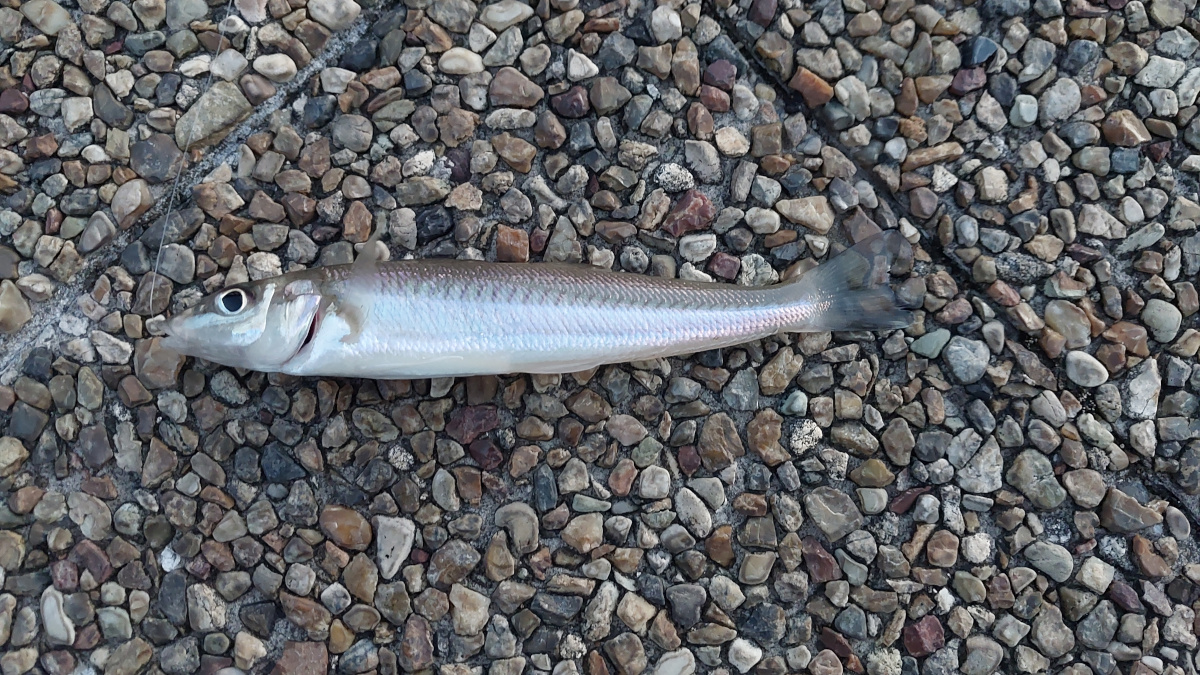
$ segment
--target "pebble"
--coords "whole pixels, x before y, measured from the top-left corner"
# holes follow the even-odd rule
[[[438,67],[441,71],[453,75],[465,75],[482,72],[484,68],[483,58],[474,52],[460,47],[455,47],[443,53],[438,60]]]
[[[822,486],[806,494],[804,499],[805,511],[823,533],[832,541],[837,541],[862,525],[862,516],[848,495],[833,488]]]
[[[1168,343],[1174,340],[1178,333],[1182,324],[1182,314],[1177,307],[1168,302],[1158,298],[1151,298],[1146,303],[1141,315],[1141,319],[1149,330],[1155,340],[1162,343]]]
[[[969,384],[979,381],[985,373],[990,357],[990,353],[985,343],[957,336],[949,338],[942,353],[951,373],[956,380],[964,384]]]
[[[411,521],[403,518],[376,516],[373,521],[376,538],[377,555],[379,574],[385,580],[392,579],[400,570],[411,552],[415,539],[416,525]]]
[[[176,145],[181,148],[200,147],[213,144],[225,136],[232,126],[249,115],[254,110],[237,86],[228,82],[218,81],[205,91],[197,101],[180,117],[175,126],[175,137]]]
[[[1027,450],[1016,457],[1006,475],[1006,479],[1025,494],[1036,507],[1047,510],[1056,508],[1068,496],[1054,475],[1053,465],[1043,454],[1034,450]]]
[[[321,528],[337,545],[354,550],[366,550],[372,539],[372,528],[366,519],[355,511],[346,507],[334,506],[329,506],[322,511],[319,521]]]
[[[752,642],[741,638],[736,638],[730,643],[729,654],[729,662],[741,673],[748,673],[754,666],[760,662],[763,656],[763,650]]]
[[[479,16],[480,21],[496,32],[500,32],[523,22],[534,14],[533,10],[528,4],[514,0],[503,0],[499,2],[491,4],[484,7]]]
[[[1064,120],[1072,115],[1080,108],[1082,99],[1078,84],[1074,80],[1067,78],[1060,78],[1039,97],[1038,108],[1038,118],[1040,123],[1047,124]]]
[[[1023,552],[1024,556],[1029,563],[1057,582],[1065,582],[1071,575],[1074,564],[1070,553],[1063,547],[1053,543],[1042,541],[1036,541],[1029,545]]]
[[[296,63],[287,54],[272,54],[258,57],[253,61],[253,67],[255,71],[273,82],[280,83],[289,81],[295,77],[297,72]]]
[[[790,200],[779,200],[774,206],[789,222],[802,225],[817,234],[827,234],[832,227],[835,215],[833,210],[827,198],[823,196],[819,196]]]
[[[52,0],[32,0],[21,5],[21,13],[40,31],[49,36],[56,36],[64,29],[73,23],[70,14],[61,6]]]
[[[11,334],[16,332],[32,319],[32,311],[28,303],[21,293],[16,284],[6,279],[0,282],[0,331]]]
[[[1066,354],[1066,372],[1069,379],[1073,382],[1083,387],[1092,388],[1098,387],[1108,381],[1108,372],[1100,361],[1088,353],[1080,351],[1071,351]]]
[[[361,7],[352,0],[315,0],[307,6],[309,16],[332,31],[342,31],[351,27],[361,12]]]

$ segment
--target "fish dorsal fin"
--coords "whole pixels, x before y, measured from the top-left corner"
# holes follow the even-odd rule
[[[374,273],[377,269],[377,263],[384,259],[384,248],[379,245],[383,228],[379,227],[375,229],[364,245],[358,256],[354,261],[352,267],[352,276],[357,277]]]

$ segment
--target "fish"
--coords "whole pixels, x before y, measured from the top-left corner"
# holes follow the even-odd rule
[[[401,379],[487,375],[576,373],[607,364],[646,361],[734,346],[784,333],[839,331],[889,331],[910,326],[913,313],[897,305],[889,274],[898,259],[912,262],[912,247],[898,231],[885,229],[791,279],[765,287],[685,280],[606,270],[583,264],[493,262],[435,259],[384,261],[366,253],[353,263],[312,268],[223,288],[165,321],[161,347],[229,367],[302,376]]]

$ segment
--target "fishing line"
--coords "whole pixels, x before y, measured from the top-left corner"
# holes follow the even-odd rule
[[[170,218],[174,210],[181,177],[185,172],[185,167],[187,160],[187,153],[194,140],[194,132],[197,123],[194,119],[187,133],[187,138],[184,146],[181,150],[183,154],[180,160],[180,164],[170,190],[166,212],[162,219],[163,226],[161,231],[152,274],[157,278],[168,227],[170,227]],[[204,87],[192,105],[198,104],[205,92],[210,89],[214,75],[211,63],[223,52],[224,32],[224,24],[231,14],[233,0],[228,0],[225,10],[225,15],[218,24],[218,40],[216,50],[210,59],[208,77]],[[154,295],[156,284],[152,278],[147,309],[151,312],[154,305]],[[231,41],[228,49],[234,49]]]

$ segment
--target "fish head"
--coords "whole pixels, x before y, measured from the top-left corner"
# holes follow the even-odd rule
[[[205,297],[201,302],[170,319],[165,326],[164,347],[185,354],[228,366],[268,372],[277,371],[300,351],[316,334],[322,302],[322,297],[313,281],[304,279],[289,280],[285,277],[275,277],[256,282],[234,285]]]

